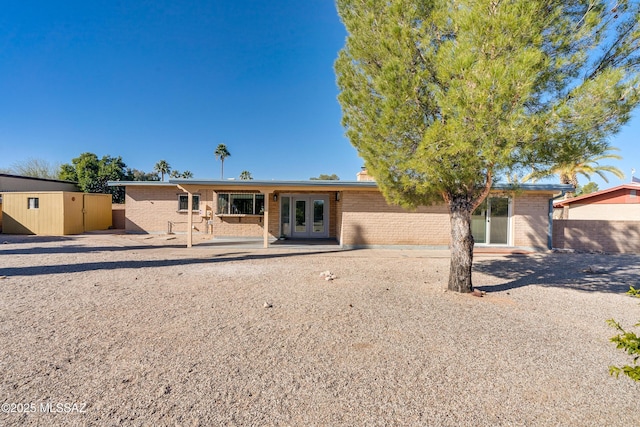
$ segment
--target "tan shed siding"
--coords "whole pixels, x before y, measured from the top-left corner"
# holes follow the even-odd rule
[[[112,225],[112,196],[109,194],[84,194],[84,231],[103,230],[109,229]]]
[[[549,226],[548,214],[550,194],[538,194],[532,193],[517,195],[514,200],[512,210],[512,230],[513,236],[512,241],[514,246],[529,247],[533,248],[546,249],[548,243],[547,239]]]
[[[125,199],[126,212],[125,227],[126,232],[141,233],[166,233],[168,229],[168,223],[172,222],[173,232],[183,233],[187,231],[188,212],[178,212],[178,195],[185,193],[176,187],[128,186]],[[194,231],[205,233],[207,228],[207,219],[202,217],[198,212],[193,212],[193,219]],[[194,193],[200,194],[200,205],[212,207],[213,194],[211,190],[205,189],[200,189]]]
[[[447,246],[450,241],[450,223],[447,210],[444,205],[419,208],[415,211],[409,211],[399,207],[389,205],[380,193],[364,191],[358,192],[343,192],[341,199],[341,244],[346,245],[428,245]]]
[[[83,216],[84,200],[84,193],[64,193],[62,196],[64,201],[63,220],[63,225],[64,229],[63,234],[67,235],[72,234],[81,234],[84,230],[84,220]]]
[[[29,193],[4,193],[3,196],[3,233],[8,234],[28,234],[51,235],[62,235],[64,232],[64,211],[63,207],[64,201],[62,192],[31,192]],[[39,199],[39,209],[28,209],[28,199],[32,197]]]

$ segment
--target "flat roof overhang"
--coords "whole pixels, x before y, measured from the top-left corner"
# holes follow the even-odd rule
[[[218,190],[254,190],[271,192],[278,191],[336,191],[355,190],[374,191],[379,189],[376,181],[356,181],[322,180],[289,181],[275,180],[221,180],[199,179],[172,179],[168,181],[109,181],[108,186],[131,186],[186,187],[201,186],[212,187]],[[523,184],[495,183],[492,187],[492,191],[519,191],[549,193],[555,194],[574,190],[573,185],[563,184]]]

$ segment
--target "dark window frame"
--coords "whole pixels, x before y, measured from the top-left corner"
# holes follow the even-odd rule
[[[178,195],[178,212],[188,212],[187,206],[188,202],[188,193],[182,193]],[[191,212],[200,212],[200,193],[194,193],[193,195],[192,208]]]
[[[27,200],[27,209],[39,209],[39,197],[28,197]]]

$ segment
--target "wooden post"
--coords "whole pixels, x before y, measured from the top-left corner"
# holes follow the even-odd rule
[[[265,203],[263,223],[263,247],[268,249],[269,245],[269,206],[271,203],[271,199],[272,193],[265,191]]]
[[[192,247],[193,237],[192,235],[193,231],[193,219],[192,215],[193,215],[192,209],[193,201],[193,195],[191,191],[188,191],[188,207],[187,205],[188,211],[188,218],[187,225],[188,223],[187,242],[187,248],[191,248]]]

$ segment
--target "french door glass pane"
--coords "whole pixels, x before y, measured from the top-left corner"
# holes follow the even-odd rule
[[[313,216],[314,214],[313,223],[313,233],[320,233],[324,232],[324,200],[313,200]]]
[[[281,210],[281,234],[285,236],[290,236],[290,197],[282,197]]]
[[[295,200],[295,216],[296,214],[295,223],[295,232],[306,232],[306,200]]]

